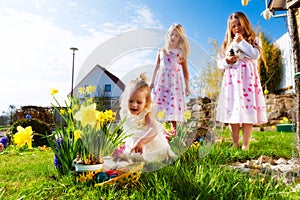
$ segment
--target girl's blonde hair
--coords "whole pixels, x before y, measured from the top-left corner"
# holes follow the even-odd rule
[[[231,21],[234,19],[238,19],[242,26],[244,31],[243,38],[250,44],[254,47],[258,48],[260,50],[259,46],[256,40],[256,35],[253,29],[252,28],[249,20],[245,14],[241,12],[234,12],[228,17],[226,35],[225,33],[225,38],[220,50],[223,54],[233,40],[235,36],[232,32]]]
[[[183,26],[180,24],[172,24],[169,28],[166,34],[165,40],[166,40],[164,49],[169,50],[170,48],[170,35],[172,31],[172,30],[176,30],[179,33],[180,37],[179,43],[179,47],[182,52],[182,55],[186,60],[190,53],[190,46],[186,36],[185,33]]]
[[[121,106],[120,114],[121,118],[123,118],[127,116],[128,110],[128,101],[132,94],[137,90],[142,90],[143,93],[144,91],[146,98],[146,102],[145,109],[150,109],[151,101],[151,91],[149,86],[146,81],[147,81],[147,78],[144,72],[140,76],[135,79],[131,80],[126,86],[124,91],[120,98],[120,108]]]
[[[140,90],[141,90],[145,93],[146,101],[145,109],[150,109],[151,101],[152,97],[151,99],[151,91],[149,86],[146,81],[147,81],[147,78],[145,74],[146,73],[142,73],[139,78],[136,79],[136,88],[131,94],[135,91],[139,89]]]

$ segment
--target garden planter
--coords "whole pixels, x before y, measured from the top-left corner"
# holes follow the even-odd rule
[[[295,132],[295,128],[294,124],[280,124],[276,125],[277,132]]]

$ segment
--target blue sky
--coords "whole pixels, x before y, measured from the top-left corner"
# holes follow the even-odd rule
[[[209,47],[209,39],[212,38],[221,43],[224,37],[228,15],[235,11],[243,11],[249,18],[252,25],[258,27],[274,40],[282,36],[287,30],[285,18],[272,18],[266,21],[260,14],[265,8],[265,2],[261,0],[251,0],[248,5],[243,7],[240,0],[141,0],[134,1],[118,0],[79,0],[75,1],[61,0],[0,0],[0,24],[1,28],[0,37],[0,66],[1,70],[0,79],[1,98],[0,103],[0,111],[7,111],[9,105],[23,106],[27,105],[44,106],[50,106],[51,98],[49,94],[50,88],[57,88],[60,92],[57,98],[62,99],[70,92],[71,82],[71,76],[72,52],[68,49],[73,46],[78,47],[75,58],[75,80],[83,64],[89,55],[102,43],[117,35],[130,30],[146,28],[168,28],[173,22],[180,23],[184,26],[187,35],[207,51]]]

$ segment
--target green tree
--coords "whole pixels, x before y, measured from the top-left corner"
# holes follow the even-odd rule
[[[261,56],[258,61],[258,68],[260,76],[261,84],[264,90],[266,90],[266,89],[271,93],[275,93],[279,88],[282,78],[282,68],[283,68],[281,52],[279,48],[274,44],[271,41],[264,33],[265,32],[260,32],[259,35],[261,42],[262,47],[261,52]]]
[[[199,94],[204,94],[206,98],[207,97],[211,99],[216,99],[216,97],[218,97],[220,90],[220,86],[222,79],[223,74],[223,70],[218,69],[218,68],[215,61],[216,59],[217,54],[219,50],[219,46],[218,42],[214,39],[210,39],[209,43],[210,47],[209,51],[212,58],[213,59],[207,62],[207,66],[200,71],[198,75],[198,79],[197,81],[199,85]]]

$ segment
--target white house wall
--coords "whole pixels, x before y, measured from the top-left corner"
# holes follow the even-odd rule
[[[115,83],[111,80],[109,76],[108,76],[104,73],[102,73],[98,81],[98,96],[104,94],[104,96],[114,98],[119,98],[123,92],[116,83]],[[110,84],[111,86],[111,92],[104,92],[104,88],[106,84]]]
[[[289,33],[287,32],[274,43],[279,47],[280,51],[281,50],[283,66],[283,72],[282,70],[283,76],[282,80],[280,84],[280,88],[287,88],[291,86],[294,88],[290,91],[294,92],[295,91],[295,87],[294,74],[295,74],[294,70],[294,66],[292,49],[291,40],[289,36]]]
[[[99,67],[96,67],[91,70],[91,71],[76,87],[74,90],[74,93],[77,97],[82,98],[83,96],[78,93],[78,88],[81,87],[85,87],[90,85],[95,86],[97,86],[97,88],[95,92],[90,95],[90,97],[97,97],[105,95],[106,97],[119,98],[123,91],[113,82],[107,74],[105,74],[103,70]],[[111,92],[109,93],[104,93],[104,90],[105,84],[110,84],[111,86]]]

